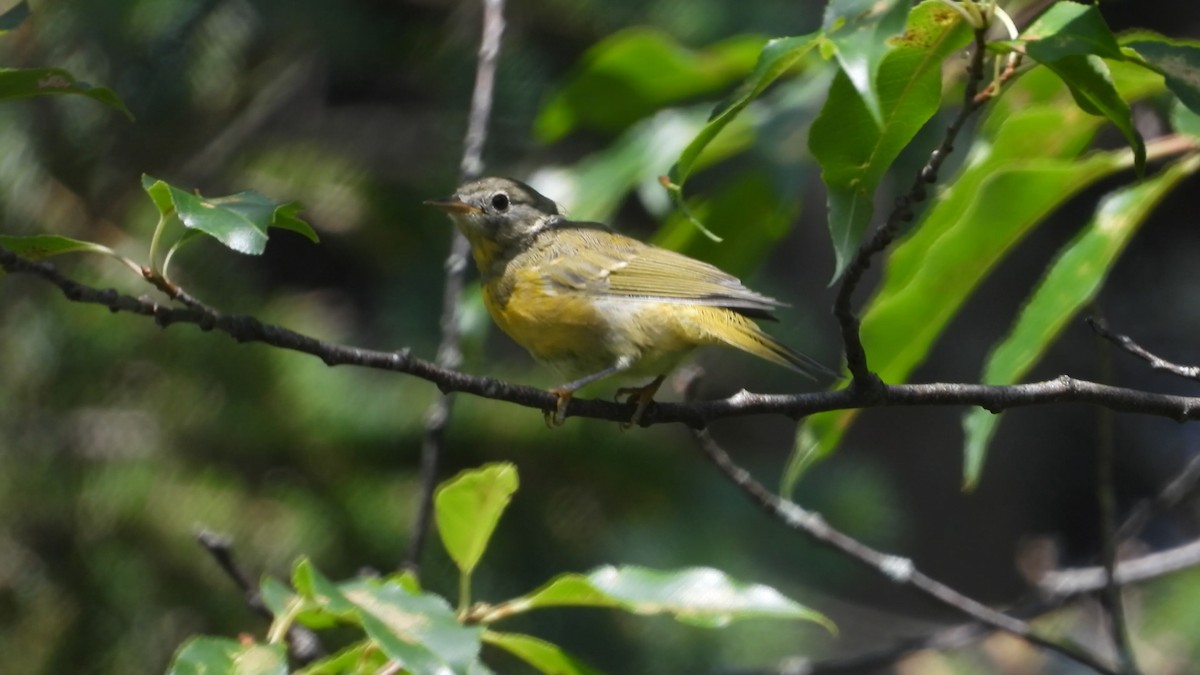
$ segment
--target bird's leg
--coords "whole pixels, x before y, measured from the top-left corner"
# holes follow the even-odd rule
[[[631,361],[621,358],[615,365],[564,384],[550,390],[558,399],[555,412],[545,411],[544,413],[547,426],[561,426],[565,421],[565,413],[567,406],[575,391],[594,382],[620,373],[630,367]]]
[[[653,402],[653,397],[665,379],[665,375],[660,375],[651,382],[641,387],[626,387],[618,388],[615,397],[618,402],[622,402],[620,397],[625,396],[624,403],[628,404],[636,401],[636,408],[629,422],[621,425],[625,429],[637,425],[649,404]]]

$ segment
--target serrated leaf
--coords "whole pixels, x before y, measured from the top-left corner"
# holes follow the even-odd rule
[[[482,627],[460,625],[452,608],[442,598],[429,594],[412,594],[395,584],[372,581],[356,581],[341,585],[340,592],[358,611],[365,631],[391,658],[396,659],[414,674],[467,673],[479,656]]]
[[[558,576],[547,585],[512,603],[524,609],[560,606],[616,607],[638,614],[669,614],[681,622],[708,627],[720,627],[738,619],[757,617],[814,621],[835,633],[835,625],[822,615],[795,602],[768,586],[738,582],[719,570],[708,568],[695,568],[673,571],[662,571],[636,566],[604,566],[586,575],[570,574]]]
[[[599,675],[599,671],[594,670],[556,645],[532,636],[513,633],[500,633],[486,630],[482,635],[484,642],[505,650],[521,659],[540,672],[550,675]]]
[[[1148,215],[1179,182],[1200,168],[1200,156],[1192,155],[1171,165],[1156,176],[1134,185],[1114,191],[1101,200],[1094,218],[1060,253],[1027,303],[1009,334],[989,355],[982,381],[987,384],[1013,384],[1023,377],[1053,343],[1067,322],[1095,297],[1117,257]],[[964,415],[964,483],[967,488],[973,487],[979,480],[987,448],[1000,418],[984,409],[975,409]]]
[[[440,486],[435,494],[435,513],[439,534],[446,549],[461,571],[469,575],[481,558],[501,516],[518,487],[518,478],[515,466],[509,463],[496,463],[477,469],[465,471]]]
[[[295,216],[301,207],[295,202],[276,202],[254,191],[246,191],[223,197],[207,198],[189,193],[143,173],[141,184],[163,216],[174,213],[185,226],[213,237],[229,248],[250,255],[258,255],[264,252],[268,237],[268,228],[277,227],[294,231],[315,242],[319,239],[310,225]]]
[[[30,10],[26,0],[22,0],[1,15],[0,13],[0,35],[14,29],[24,22],[30,15]]]
[[[1200,42],[1192,40],[1147,39],[1147,33],[1138,33],[1138,39],[1125,43],[1127,47],[1134,49],[1140,57],[1157,71],[1163,75],[1167,86],[1185,106],[1193,112],[1200,114]]]
[[[105,87],[94,86],[78,80],[66,70],[54,68],[18,69],[0,68],[0,100],[12,100],[44,95],[79,95],[87,97],[109,106],[123,113],[130,120],[134,119],[132,114],[114,91]]]
[[[582,65],[540,110],[534,123],[534,133],[543,143],[550,143],[579,128],[616,133],[667,105],[717,91],[748,73],[765,38],[754,36],[738,36],[700,50],[690,49],[680,44],[671,36],[656,29],[637,27],[615,33],[588,49],[581,60]]]
[[[809,149],[822,167],[822,177],[827,189],[829,227],[836,257],[835,276],[840,276],[871,221],[875,190],[893,161],[937,110],[941,100],[941,66],[946,57],[968,44],[971,32],[956,11],[935,0],[927,0],[911,10],[904,34],[893,41],[892,48],[881,60],[875,84],[879,99],[880,115],[877,119],[844,70],[835,77],[826,103],[809,132]]]
[[[286,654],[283,645],[242,644],[237,641],[225,638],[197,637],[186,642],[175,655],[168,671],[169,675],[285,675],[288,671]]]
[[[872,115],[881,122],[882,115],[875,84],[879,66],[889,47],[889,40],[904,30],[911,5],[910,0],[831,0],[824,11],[823,27],[829,41],[833,44],[837,62],[862,97]]]
[[[1105,58],[1121,60],[1125,57],[1116,38],[1097,7],[1073,2],[1056,2],[1021,34],[1022,39],[1029,41],[1027,47],[1041,55],[1033,57],[1040,61],[1051,61],[1073,56],[1093,55]]]

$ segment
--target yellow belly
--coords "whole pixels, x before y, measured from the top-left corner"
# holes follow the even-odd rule
[[[520,274],[505,302],[501,303],[492,286],[485,286],[484,302],[498,326],[537,359],[552,366],[572,380],[610,368],[622,361],[631,364],[626,374],[639,377],[653,377],[668,372],[693,349],[705,341],[696,321],[696,310],[713,310],[694,306],[617,297],[598,297],[575,291],[548,292],[534,273]]]

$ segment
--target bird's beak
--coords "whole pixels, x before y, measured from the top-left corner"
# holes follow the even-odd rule
[[[423,202],[426,205],[434,207],[444,211],[452,215],[457,214],[479,213],[480,209],[464,202],[455,196],[444,198],[427,200]]]

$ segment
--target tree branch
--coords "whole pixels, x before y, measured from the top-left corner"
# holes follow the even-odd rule
[[[492,107],[495,75],[504,27],[504,0],[483,0],[483,18],[475,81],[460,170],[460,178],[462,182],[479,177],[483,167],[482,154]],[[453,403],[453,396],[449,393],[434,400],[427,411],[421,455],[419,503],[404,567],[414,572],[419,570],[423,549],[431,525],[434,493],[437,484],[439,460]],[[444,263],[445,274],[442,317],[440,321],[441,339],[436,360],[437,366],[450,370],[460,368],[462,357],[459,342],[460,305],[470,250],[469,243],[455,227],[453,232],[450,251]]]
[[[937,182],[939,169],[954,148],[954,142],[969,118],[989,100],[991,96],[979,96],[979,86],[983,79],[986,50],[986,26],[975,30],[971,60],[968,69],[961,110],[946,130],[941,143],[915,178],[908,192],[897,199],[886,220],[872,235],[860,245],[844,273],[834,304],[834,314],[840,325],[848,368],[853,378],[852,388],[874,390],[881,385],[879,377],[870,370],[860,334],[861,322],[853,308],[853,296],[870,265],[873,257],[891,245],[903,225],[913,220],[915,206],[927,199],[929,186]]]
[[[886,407],[978,406],[996,413],[1013,408],[1060,403],[1092,404],[1120,412],[1163,417],[1182,422],[1200,419],[1200,397],[1163,394],[1100,384],[1063,375],[1052,380],[1014,385],[990,385],[963,383],[933,383],[882,385],[876,391],[864,392],[853,389],[791,394],[759,394],[742,391],[723,399],[685,403],[655,403],[646,410],[641,425],[680,423],[697,429],[715,420],[752,415],[777,414],[798,418],[818,412],[844,409]],[[125,312],[153,318],[161,328],[178,323],[196,324],[202,330],[224,332],[240,342],[258,342],[315,356],[330,366],[351,365],[409,374],[434,383],[443,393],[462,392],[545,411],[555,411],[557,397],[548,391],[448,369],[412,355],[409,350],[379,351],[330,343],[244,315],[227,315],[200,305],[181,308],[164,305],[147,298],[136,298],[111,289],[100,289],[69,279],[48,263],[26,260],[0,245],[0,266],[10,273],[35,276],[59,288],[69,301],[100,305],[114,312]],[[627,423],[632,409],[629,405],[604,400],[572,398],[566,415]]]
[[[201,529],[195,535],[198,543],[202,546],[242,592],[247,606],[256,613],[270,621],[274,621],[274,615],[264,602],[258,589],[234,558],[230,540],[206,529]],[[304,626],[293,623],[288,629],[286,636],[289,653],[299,664],[306,664],[324,656],[325,652],[316,634]]]
[[[1200,367],[1194,366],[1183,366],[1161,358],[1140,346],[1128,336],[1111,332],[1102,320],[1090,316],[1085,319],[1091,328],[1100,336],[1111,342],[1127,352],[1147,362],[1151,369],[1170,373],[1186,379],[1200,382]]]
[[[917,570],[910,559],[882,553],[833,528],[817,513],[808,511],[795,503],[776,496],[759,483],[744,469],[737,465],[703,428],[692,432],[697,443],[708,459],[756,505],[785,526],[845,555],[894,582],[908,587],[990,628],[1010,633],[1033,644],[1062,655],[1097,672],[1115,674],[1113,670],[1093,657],[1072,647],[1055,642],[1034,632],[1029,624],[1013,616],[996,611],[969,597],[962,594]]]

